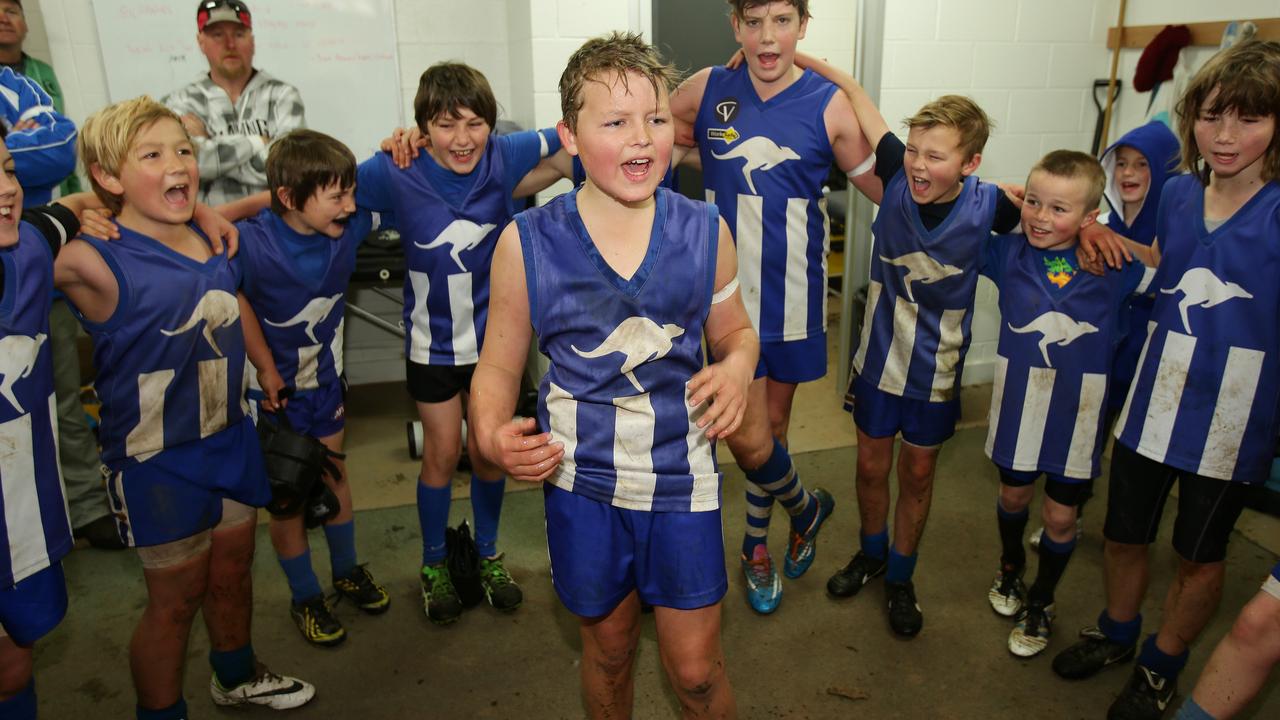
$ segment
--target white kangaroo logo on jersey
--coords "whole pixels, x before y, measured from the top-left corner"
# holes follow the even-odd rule
[[[951,276],[958,275],[963,272],[960,268],[940,263],[921,250],[893,258],[880,256],[880,260],[890,265],[907,268],[909,271],[903,279],[905,284],[908,299],[915,303],[911,283],[916,282],[931,284]]]
[[[723,160],[741,158],[746,159],[742,171],[752,194],[758,194],[754,186],[752,174],[755,170],[769,170],[789,160],[799,160],[800,156],[789,147],[780,147],[769,138],[762,136],[756,136],[746,140],[722,154],[712,153],[715,158]]]
[[[278,323],[265,318],[264,321],[269,325],[279,328],[285,328],[300,325],[305,325],[305,332],[312,342],[319,342],[314,335],[315,327],[326,320],[343,294],[339,293],[329,297],[318,297],[311,300],[292,318],[286,321]]]
[[[1252,299],[1253,295],[1236,283],[1221,280],[1209,268],[1200,267],[1187,270],[1177,284],[1173,287],[1161,289],[1162,294],[1172,294],[1181,291],[1184,295],[1178,306],[1184,328],[1187,334],[1192,334],[1189,324],[1188,311],[1191,307],[1209,308],[1235,298]]]
[[[1065,346],[1084,335],[1098,332],[1098,328],[1087,322],[1077,321],[1062,312],[1050,311],[1041,315],[1022,327],[1015,327],[1009,323],[1010,330],[1018,334],[1039,333],[1043,335],[1038,345],[1047,366],[1053,368],[1048,352],[1048,346],[1053,344]]]
[[[621,367],[621,371],[639,392],[646,392],[632,371],[643,363],[665,357],[673,347],[672,340],[684,334],[685,330],[674,324],[659,325],[647,317],[633,316],[621,322],[595,350],[585,351],[571,345],[572,350],[583,358],[592,359],[615,353],[623,353],[626,357]]]
[[[431,243],[423,244],[415,242],[415,246],[424,249],[431,249],[446,245],[450,246],[450,254],[460,269],[464,272],[468,270],[460,259],[461,252],[475,248],[479,245],[496,225],[487,223],[482,225],[463,219],[458,219],[451,222]]]
[[[210,290],[199,300],[187,321],[179,327],[171,330],[160,330],[165,336],[173,336],[185,333],[195,328],[200,322],[204,321],[203,335],[217,355],[223,357],[223,353],[213,338],[213,331],[220,328],[232,326],[240,317],[238,301],[235,296],[222,290]]]
[[[3,377],[0,381],[0,393],[21,415],[26,412],[13,392],[13,387],[19,379],[28,377],[33,371],[40,348],[47,336],[43,333],[38,333],[33,337],[18,335],[10,335],[0,339],[0,373]]]

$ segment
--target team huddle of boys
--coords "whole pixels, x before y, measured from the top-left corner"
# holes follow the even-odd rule
[[[1106,609],[1052,663],[1057,675],[1076,680],[1137,656],[1134,672],[1107,717],[1161,718],[1189,653],[1220,595],[1227,544],[1249,486],[1268,477],[1280,420],[1280,331],[1264,320],[1280,310],[1280,268],[1279,44],[1254,40],[1219,53],[1189,82],[1176,131],[1156,121],[1127,133],[1101,156],[1057,149],[1032,167],[1024,187],[997,187],[976,177],[991,123],[972,99],[946,94],[907,118],[904,144],[851,76],[795,50],[810,18],[806,0],[728,0],[741,55],[675,85],[674,71],[636,34],[590,39],[571,56],[560,82],[563,121],[554,129],[493,136],[498,107],[484,75],[460,63],[440,63],[422,73],[412,132],[396,131],[378,154],[360,163],[339,140],[302,128],[270,139],[266,191],[212,209],[199,202],[201,177],[188,119],[144,96],[98,110],[80,129],[79,153],[93,190],[25,211],[7,150],[0,157],[0,464],[7,552],[0,554],[0,657],[8,667],[0,691],[0,717],[36,717],[31,648],[68,609],[61,560],[73,547],[58,465],[48,335],[50,292],[62,290],[94,344],[102,455],[116,528],[141,559],[149,597],[129,649],[140,720],[187,718],[182,682],[189,631],[199,611],[209,631],[212,701],[290,709],[312,700],[312,684],[268,671],[254,651],[249,630],[256,507],[271,507],[270,538],[293,597],[289,614],[309,643],[332,646],[347,637],[313,571],[306,529],[323,526],[335,592],[370,615],[386,612],[391,598],[356,555],[352,496],[343,461],[345,295],[361,241],[379,226],[398,229],[403,245],[406,380],[423,424],[423,460],[416,497],[422,536],[421,587],[425,616],[441,626],[458,620],[464,606],[446,560],[446,528],[464,415],[481,586],[492,607],[513,612],[524,598],[496,544],[506,478],[543,484],[552,583],[561,602],[581,619],[583,700],[591,717],[629,716],[642,605],[653,609],[663,664],[686,717],[737,716],[720,635],[721,602],[728,588],[715,441],[724,440],[747,477],[741,568],[748,603],[761,615],[778,609],[784,587],[766,542],[773,506],[780,503],[791,522],[781,574],[796,579],[812,567],[819,532],[837,505],[831,490],[803,485],[786,447],[795,386],[825,376],[828,225],[822,187],[833,164],[878,206],[865,313],[847,395],[856,429],[859,548],[826,585],[832,597],[853,597],[881,575],[890,630],[913,638],[925,625],[913,582],[940,446],[954,433],[979,275],[996,283],[1001,317],[986,448],[1001,481],[995,516],[1001,548],[988,598],[994,611],[1011,619],[1009,652],[1032,658],[1051,644],[1055,601],[1114,421],[1106,521]],[[1173,482],[1180,488],[1173,544],[1182,561],[1157,631],[1140,642],[1147,555]],[[1220,647],[1179,718],[1227,717],[1250,699],[1271,668],[1229,673],[1238,692],[1218,693],[1231,651]],[[328,468],[310,496],[286,503],[270,432],[307,436]],[[549,357],[534,418],[514,417],[529,346]],[[1026,583],[1028,510],[1039,477],[1045,476],[1036,576]],[[672,163],[702,167],[706,203],[668,190]],[[576,175],[577,188],[521,213],[516,201]],[[1254,603],[1280,610],[1280,564]],[[899,494],[892,504],[888,479],[896,463]],[[691,133],[697,150],[674,144]]]

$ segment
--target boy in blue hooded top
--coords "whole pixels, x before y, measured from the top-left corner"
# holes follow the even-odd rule
[[[1106,150],[1100,160],[1107,177],[1104,197],[1110,209],[1100,220],[1117,233],[1142,245],[1150,246],[1154,239],[1159,198],[1166,180],[1176,174],[1180,150],[1179,142],[1171,129],[1161,121],[1153,121],[1128,132]],[[1123,316],[1111,373],[1111,387],[1108,414],[1113,415],[1120,410],[1132,381],[1145,335],[1141,332],[1131,332],[1135,328],[1144,328],[1150,318],[1153,301],[1151,296],[1134,296]]]

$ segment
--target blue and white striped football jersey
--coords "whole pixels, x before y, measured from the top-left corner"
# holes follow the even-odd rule
[[[1123,271],[1097,276],[1078,271],[1064,288],[1051,287],[1043,263],[1045,253],[1032,247],[1021,234],[993,238],[994,262],[1001,266],[998,273],[1000,328],[986,448],[986,452],[997,466],[1013,470],[1042,472],[1084,480],[1099,475],[1112,348],[1121,322],[1120,311],[1146,269],[1140,263],[1129,264]]]
[[[809,70],[779,94],[764,102],[758,98],[745,65],[737,69],[712,68],[694,126],[708,202],[716,205],[735,238],[739,264],[738,278],[744,304],[762,342],[798,341],[826,332],[826,292],[829,227],[822,188],[834,159],[823,116],[827,104],[839,88]]]
[[[686,383],[704,364],[701,340],[713,290],[719,222],[714,208],[659,187],[651,237],[645,258],[631,279],[623,279],[605,262],[586,230],[576,206],[577,190],[561,195],[544,206],[516,215],[526,271],[532,326],[551,365],[539,389],[539,426],[565,445],[564,459],[548,483],[597,501],[630,510],[676,512],[716,510],[719,506],[720,479],[711,444],[695,423],[705,408],[689,409]]]
[[[1262,482],[1269,476],[1280,422],[1280,329],[1276,322],[1280,306],[1280,183],[1270,181],[1218,228],[1209,232],[1204,225],[1204,188],[1194,176],[1184,175],[1169,180],[1160,200],[1157,234],[1162,256],[1152,287],[1156,298],[1136,376],[1115,430],[1118,442],[1155,461],[1198,475],[1229,481]]]
[[[102,324],[80,319],[94,341],[95,387],[102,403],[100,433],[103,462],[114,472],[134,462],[143,462],[164,449],[205,438],[244,418],[245,348],[236,293],[240,282],[239,261],[217,254],[202,263],[178,253],[154,239],[120,225],[120,239],[109,242],[83,236],[101,254],[117,280],[120,298],[114,314]]]
[[[854,370],[867,382],[892,395],[931,402],[949,401],[958,398],[964,359],[971,338],[970,329],[982,251],[988,240],[994,220],[999,188],[968,176],[947,218],[931,231],[925,228],[903,171],[899,170],[885,188],[881,208],[873,224],[874,241],[870,283],[859,348],[854,359]]]
[[[343,371],[343,324],[346,288],[355,266],[357,248],[373,226],[373,214],[361,209],[349,218],[342,236],[336,240],[323,235],[303,236],[288,226],[280,216],[269,209],[237,224],[241,239],[240,259],[244,278],[242,289],[257,316],[277,369],[286,384],[302,392],[336,384]],[[304,277],[296,268],[284,243],[290,242],[323,243],[327,252],[323,274],[318,278]]]
[[[0,304],[0,498],[0,538],[6,551],[0,553],[0,589],[6,589],[55,563],[69,552],[73,542],[58,457],[56,401],[54,392],[51,348],[48,340],[52,282],[52,259],[48,242],[34,227],[24,221],[19,227],[19,243],[0,251],[0,262],[4,270],[4,292]]]
[[[477,363],[487,317],[492,256],[499,233],[512,220],[511,194],[506,190],[503,155],[496,146],[496,138],[491,136],[474,171],[474,184],[462,207],[451,206],[429,179],[427,165],[436,161],[423,152],[406,172],[398,170],[388,153],[379,153],[365,163],[383,164],[382,175],[389,180],[385,187],[406,258],[403,317],[406,331],[406,356],[414,363],[433,365],[468,365]]]

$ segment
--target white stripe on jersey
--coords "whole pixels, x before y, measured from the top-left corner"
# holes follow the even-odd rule
[[[227,390],[228,376],[228,358],[198,361],[198,374],[200,390],[200,438],[207,437],[227,427],[228,419],[228,394]]]
[[[1035,470],[1039,463],[1052,394],[1057,372],[1054,368],[1030,367],[1028,371],[1026,386],[1012,465],[1012,469],[1022,471]]]
[[[1234,347],[1230,347],[1222,380],[1197,474],[1226,480],[1230,480],[1235,470],[1240,447],[1251,413],[1265,355],[1263,351]]]
[[[903,395],[913,354],[919,307],[905,298],[896,297],[893,316],[893,335],[878,385],[879,389],[890,394],[898,396]]]
[[[143,373],[138,376],[138,405],[140,417],[137,425],[127,433],[125,443],[125,454],[142,462],[163,449],[165,392],[177,373],[172,368],[148,373]]]
[[[297,371],[295,375],[293,386],[298,390],[304,390],[315,389],[319,387],[318,378],[318,357],[324,346],[316,343],[316,345],[302,346],[297,349]]]
[[[455,365],[470,365],[478,362],[478,344],[475,328],[472,288],[472,273],[459,273],[448,276],[449,302],[453,326],[452,346]]]
[[[333,339],[330,344],[330,349],[333,360],[336,375],[340,377],[344,371],[344,332],[345,318],[341,318],[338,325]]]
[[[641,511],[651,511],[658,476],[653,471],[653,450],[656,427],[656,417],[648,392],[633,396],[618,397],[613,400],[615,416],[613,459],[616,476],[612,506]]]
[[[686,436],[689,467],[693,479],[690,512],[713,510],[719,508],[719,484],[720,478],[715,466],[714,451],[710,442],[706,437],[704,428],[699,428],[696,423],[709,407],[709,403],[705,402],[689,412],[688,430]],[[686,386],[686,404],[692,393]],[[753,507],[748,503],[749,512]]]
[[[809,246],[808,223],[808,200],[800,198],[791,198],[787,200],[786,217],[786,249],[785,286],[783,298],[783,336],[785,340],[802,339],[806,337],[810,320],[808,316],[808,292],[809,288],[807,251]]]
[[[6,539],[15,583],[37,570],[48,566],[48,550],[45,540],[35,474],[32,415],[28,413],[0,425],[0,476],[5,480],[0,485],[3,492],[3,508],[8,535]]]
[[[964,339],[962,322],[969,311],[966,309],[944,310],[939,319],[939,338],[938,349],[935,355],[935,371],[931,387],[930,402],[939,402],[953,400],[955,393],[955,375],[956,367],[960,361],[960,349]]]
[[[576,473],[576,465],[575,456],[578,436],[577,419],[578,402],[566,391],[553,383],[549,382],[546,404],[549,416],[550,432],[553,440],[563,443],[564,455],[557,469],[547,481],[565,491],[572,492]]]
[[[409,360],[421,364],[430,364],[430,351],[432,339],[427,302],[428,293],[430,288],[429,274],[408,270],[408,274],[414,295],[414,306],[410,314],[411,331],[410,355]]]
[[[860,342],[853,363],[855,370],[861,373],[865,363],[870,338],[873,317],[884,285],[874,280],[869,282],[867,299],[862,324]]]
[[[762,271],[763,197],[739,194],[738,200],[736,224],[737,236],[736,241],[739,264],[739,275],[744,305],[755,329],[760,331],[761,277]]]
[[[1107,375],[1098,373],[1084,373],[1081,382],[1075,423],[1063,472],[1064,477],[1090,479],[1093,474],[1093,453],[1097,441],[1100,416],[1103,409],[1107,385]]]
[[[1130,386],[1126,399],[1114,428],[1114,437],[1119,438],[1124,431],[1130,412],[1131,405],[1134,395],[1134,391],[1138,383],[1138,379],[1136,376]],[[1149,321],[1147,328],[1147,337],[1143,344],[1136,368],[1140,371],[1144,367],[1145,359],[1151,340],[1157,326],[1156,321]]]
[[[1148,403],[1144,425],[1138,445],[1142,454],[1160,463],[1164,462],[1172,437],[1172,432],[1197,340],[1195,337],[1173,331],[1168,331]]]
[[[822,279],[823,283],[822,292],[822,325],[825,330],[829,313],[828,303],[831,295],[827,291],[827,281],[829,277],[829,268],[828,263],[830,252],[830,221],[827,211],[827,200],[824,195],[819,201],[818,207],[823,223]]]
[[[989,427],[985,450],[988,457],[992,457],[994,453],[994,442],[998,431],[1000,412],[1002,405],[1008,365],[1008,359],[997,354],[995,362],[993,386],[991,403],[988,415]]]

